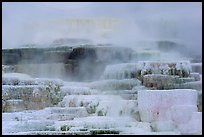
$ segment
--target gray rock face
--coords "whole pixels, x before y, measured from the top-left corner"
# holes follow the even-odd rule
[[[200,112],[202,112],[202,91],[198,91],[198,98],[197,103],[199,113]]]
[[[39,76],[44,77],[49,77],[51,72],[56,77],[64,78],[62,79],[80,80],[80,81],[99,78],[101,73],[104,69],[106,65],[115,62],[127,62],[131,57],[132,51],[130,48],[118,47],[103,45],[98,46],[94,45],[86,45],[81,46],[79,45],[74,48],[66,46],[62,46],[45,48],[39,48],[35,47],[31,48],[6,49],[2,50],[2,65],[7,65],[10,67],[4,67],[3,72],[10,71],[25,73],[29,74],[35,77]],[[62,45],[64,40],[60,40],[54,43]],[[15,69],[10,69],[13,67]],[[65,42],[66,44],[66,39]]]
[[[40,63],[57,62],[65,62],[69,55],[72,50],[70,47],[61,47],[57,48],[57,47],[55,48],[25,48],[7,49],[3,49],[2,52],[2,64],[8,65],[12,65],[26,63]]]

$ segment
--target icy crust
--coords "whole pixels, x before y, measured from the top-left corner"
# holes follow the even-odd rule
[[[176,124],[170,120],[166,120],[164,121],[157,121],[151,122],[151,125],[153,132],[165,132],[176,131]]]
[[[2,98],[3,100],[14,99],[24,99],[30,96],[30,97],[35,95],[34,94],[33,92],[35,91],[36,93],[38,90],[42,91],[42,95],[44,93],[48,93],[48,91],[46,89],[47,87],[43,85],[36,85],[16,86],[7,85],[3,85],[2,88]]]
[[[96,94],[103,94],[110,95],[108,94],[113,95],[120,95],[123,99],[128,100],[136,100],[137,98],[137,90],[108,90],[104,91],[101,91]]]
[[[131,90],[134,86],[141,85],[141,82],[137,79],[126,79],[118,80],[114,79],[110,79],[108,80],[104,80],[92,82],[89,85],[89,86],[91,89],[106,90],[124,90],[122,89],[126,90],[124,89],[128,90]]]
[[[3,80],[5,85],[2,86],[2,109],[13,113],[3,113],[2,121],[3,125],[2,134],[8,134],[31,135],[60,135],[64,134],[69,135],[76,135],[83,134],[87,135],[100,134],[124,134],[147,135],[163,135],[170,134],[174,135],[185,134],[202,134],[202,113],[196,111],[202,111],[202,80],[198,78],[199,73],[190,73],[188,77],[181,75],[172,75],[173,70],[166,74],[160,74],[159,71],[155,71],[156,74],[151,74],[145,73],[142,75],[138,71],[138,67],[133,63],[121,64],[122,69],[118,68],[117,75],[121,72],[129,73],[134,73],[134,77],[140,76],[141,83],[138,79],[122,79],[126,77],[122,74],[117,76],[114,72],[109,75],[107,70],[108,77],[104,78],[105,80],[84,83],[80,82],[65,82],[55,79],[39,79],[26,77],[20,78],[19,76],[15,77],[6,76]],[[161,86],[167,87],[172,84],[173,83],[174,88],[185,88],[185,84],[192,88],[199,89],[199,91],[188,89],[164,90],[146,90],[151,87],[145,87],[140,84],[145,82],[146,77],[146,83],[155,83],[157,88],[161,82]],[[32,106],[28,109],[42,109],[37,111],[32,110],[26,111],[22,111],[26,108],[25,105]],[[46,101],[49,102],[48,108],[43,109]],[[9,79],[17,79],[20,81],[17,84]],[[135,100],[130,100],[131,95],[135,95]],[[127,78],[131,78],[133,75],[130,77],[128,73]],[[117,71],[117,67],[112,66]],[[132,71],[134,67],[137,71]],[[45,92],[47,97],[43,97]],[[20,111],[22,112],[11,112],[13,111]]]
[[[43,78],[36,78],[34,79],[36,82],[36,84],[41,85],[50,85],[63,86],[64,84],[64,82],[62,80],[58,79]]]
[[[202,134],[202,113],[200,112],[196,112],[198,111],[197,104],[197,92],[196,90],[188,89],[177,89],[173,90],[147,90],[139,91],[138,96],[138,107],[140,115],[142,121],[149,122],[153,123],[151,124],[153,131],[159,132],[168,131],[178,131],[182,134]]]
[[[93,129],[90,131],[34,131],[26,132],[10,133],[6,135],[98,135],[100,133],[105,133],[100,135],[118,135],[116,134],[123,135],[181,135],[181,133],[177,131],[175,132],[176,131],[159,132],[147,132],[141,129],[136,127],[131,128],[127,127],[129,128],[122,127],[124,128],[119,128],[127,131],[123,132],[118,131],[118,127],[117,129]],[[81,130],[83,130],[82,128]],[[96,132],[93,132],[94,131]],[[113,134],[110,134],[111,133]]]
[[[102,108],[101,109],[101,115],[105,115],[103,114],[107,113],[108,109],[106,104],[102,105],[103,104],[102,102],[110,101],[109,102],[110,104],[111,100],[112,99],[120,101],[123,99],[118,95],[117,96],[115,95],[67,95],[69,96],[65,96],[63,100],[59,103],[60,106],[69,107],[85,107],[88,113],[90,114],[94,114],[94,113],[98,114],[98,109]],[[120,111],[119,109],[118,111]]]
[[[4,101],[3,99],[2,103],[3,101],[2,106],[2,112],[6,112],[4,111],[8,112],[12,112],[15,111],[13,112],[20,111],[21,111],[25,109],[25,105],[23,100],[19,99],[14,99],[16,100],[10,99],[12,100],[8,100]]]
[[[94,114],[100,116],[112,116],[133,115],[138,118],[137,113],[138,109],[137,108],[137,101],[133,100],[124,100],[118,95],[69,95],[64,97],[63,101],[59,103],[61,106],[66,107],[85,107],[88,113],[90,114]],[[115,104],[115,101],[117,101],[117,104]],[[114,105],[109,105],[112,104]]]
[[[37,85],[36,81],[35,80],[31,78],[26,78],[25,80],[25,78],[11,77],[6,77],[2,76],[2,85]]]
[[[21,73],[17,73],[17,75],[13,75],[13,73],[9,74],[11,73],[4,73],[9,75],[8,76],[6,75],[7,76],[3,75],[2,78],[2,85],[52,85],[63,86],[63,81],[59,79],[55,79],[41,78],[34,78],[28,77],[25,73],[25,77],[24,74],[22,78],[20,74]]]
[[[32,78],[32,77],[26,74],[22,73],[5,73],[1,76],[7,78],[14,78],[27,79]]]
[[[40,79],[36,81],[37,85],[3,85],[2,88],[2,96],[3,104],[2,111],[5,112],[10,112],[19,110],[36,109],[42,109],[42,108],[54,105],[57,105],[60,100],[61,102],[62,97],[60,95],[60,86],[62,85],[61,81],[56,81],[44,79],[40,80]],[[21,105],[16,103],[13,102],[15,101],[8,101],[10,100],[14,100],[17,99],[22,100]]]
[[[60,93],[62,97],[66,96],[67,95],[88,95],[92,94],[97,93],[97,91],[93,89],[87,88],[89,87],[84,87],[70,86],[62,86],[60,89],[61,93]]]
[[[189,77],[192,78],[194,78],[195,81],[201,81],[201,78],[199,73],[190,73]]]
[[[15,112],[6,112],[2,113],[2,121],[22,121],[37,120],[45,120],[45,116],[47,115],[44,110],[23,110],[25,111]],[[40,117],[39,115],[40,113]]]
[[[13,133],[21,132],[36,131],[44,131],[46,128],[46,126],[50,126],[54,124],[54,121],[48,121],[44,120],[43,122],[40,120],[31,120],[27,121],[3,121],[2,124],[2,134],[6,134]]]
[[[138,64],[138,66],[141,71],[141,75],[150,74],[158,74],[175,75],[179,75],[181,77],[187,77],[191,74],[190,73],[192,70],[191,66],[189,61],[182,61],[172,62],[164,61],[166,62],[158,61],[139,61]]]
[[[177,124],[184,124],[188,122],[190,120],[193,113],[193,112],[197,112],[198,109],[196,105],[173,105],[170,109],[171,113],[171,117],[172,121],[173,121]]]
[[[105,95],[109,94],[114,95],[129,94],[135,94],[136,95],[138,90],[106,90],[104,91],[100,91],[100,94],[107,94]],[[98,94],[99,94],[99,93],[98,92]]]
[[[152,132],[150,125],[150,123],[144,122],[138,122],[134,120],[135,119],[129,117],[103,116],[97,117],[99,116],[94,116],[79,118],[74,118],[74,120],[57,121],[51,120],[46,120],[47,117],[43,117],[49,115],[53,113],[67,113],[68,111],[64,109],[59,109],[60,111],[59,112],[57,108],[50,108],[46,110],[21,112],[15,113],[3,113],[4,117],[3,122],[3,129],[2,133],[5,135],[11,134],[18,135],[61,135],[65,134],[69,135],[71,134],[75,135],[82,134],[101,134],[99,133],[106,134],[129,134],[166,134],[178,134],[180,133],[171,131],[167,132]],[[36,120],[36,118],[41,118],[41,120]],[[75,108],[68,108],[73,110]],[[42,117],[39,117],[39,113],[40,115]],[[47,112],[49,111],[50,113]]]
[[[62,80],[58,79],[37,78],[33,78],[26,74],[18,73],[4,73],[2,77],[2,98],[3,102],[2,111],[5,112],[19,111],[23,110],[32,109],[41,109],[49,106],[56,105],[62,99],[60,96],[60,87],[64,84]],[[18,102],[15,101],[17,98]]]
[[[87,117],[88,115],[88,114],[85,108],[84,107],[70,108],[53,107],[52,107],[51,108],[47,108],[43,110],[46,112],[47,116],[46,117],[47,120],[53,120],[62,121],[71,120],[78,117]]]
[[[30,132],[24,132],[12,133],[6,134],[9,135],[91,135],[89,131],[28,131]]]
[[[126,79],[135,78],[135,72],[137,69],[137,65],[138,67],[137,63],[121,63],[123,64],[119,64],[109,65],[106,67],[104,72],[102,76],[101,75],[101,79]]]
[[[141,118],[141,120],[147,122],[151,122],[161,120],[166,120],[170,119],[168,109],[174,105],[192,105],[196,106],[197,104],[197,92],[196,90],[188,89],[175,89],[173,90],[148,90],[138,91],[138,107]]]
[[[105,99],[107,100],[108,96],[104,95],[99,95],[101,96],[95,95],[68,95],[66,96],[65,96],[61,102],[59,104],[64,107],[78,107],[82,106],[86,107],[91,105],[93,106],[97,106],[100,100]]]
[[[88,113],[87,113],[85,108],[83,107],[70,108],[54,107],[47,107],[47,108],[40,110],[28,110],[19,112],[15,112],[11,113],[6,112],[1,115],[3,115],[2,120],[5,121],[21,121],[38,120],[60,120],[58,121],[66,120],[70,120],[74,118],[75,117],[84,117],[88,116]]]
[[[180,77],[188,77],[190,74],[192,70],[191,65],[189,61],[180,61],[176,62],[164,61],[139,61],[136,63],[126,63],[110,65],[107,66],[102,76],[101,75],[101,79],[122,79],[133,78],[137,78],[141,80],[144,75],[149,74],[153,74],[172,75],[176,75]]]
[[[135,120],[140,121],[139,113],[138,112],[137,101],[133,100],[118,100],[116,99],[112,100],[108,99],[110,100],[103,100],[99,102],[99,104],[96,109],[96,115],[101,116],[131,116],[133,118],[135,118]],[[117,104],[114,103],[114,101],[117,101]],[[110,104],[114,104],[115,105],[110,105]]]
[[[58,121],[64,121],[71,120],[77,117],[84,117],[88,116],[88,112],[87,114],[85,107],[71,108],[52,107],[37,111],[33,110],[19,112],[7,113],[3,113],[2,122],[3,120],[3,134],[14,133],[21,132],[40,131],[51,131],[55,130],[54,124]],[[25,128],[25,127],[27,123],[28,127]]]
[[[2,100],[6,101],[5,102],[5,104],[2,108],[3,112],[10,112],[19,110],[34,109],[41,109],[47,106],[49,106],[50,103],[51,105],[50,93],[48,89],[49,89],[49,87],[40,85],[33,85],[21,86],[17,86],[3,85],[2,88]],[[21,102],[15,103],[16,98],[17,99],[22,101]]]
[[[90,83],[88,82],[70,82],[64,81],[64,86],[68,86],[81,87],[88,87],[86,86]]]
[[[118,127],[123,127],[128,126],[130,122],[135,121],[133,118],[129,117],[120,117],[104,116],[99,116],[101,117],[95,116],[88,116],[90,117],[75,118],[71,121],[61,121],[57,123],[56,124],[55,126],[57,130],[60,130],[61,127],[65,125],[69,127],[82,127],[90,129],[108,129]]]
[[[183,124],[179,124],[177,125],[179,130],[180,130],[181,134],[188,135],[202,135],[202,112],[193,112],[190,119],[187,123]]]
[[[69,127],[69,130],[72,131],[78,129],[74,127],[77,127],[87,129],[92,132],[93,131],[98,131],[102,130],[104,131],[108,130],[115,131],[120,134],[135,133],[133,134],[142,133],[151,132],[151,130],[150,123],[142,122],[138,122],[133,119],[129,117],[114,117],[108,116],[104,117],[104,116],[99,117],[93,116],[89,116],[91,117],[81,118],[77,118],[72,121],[68,121],[60,122],[55,125],[56,126],[58,130],[62,127]]]

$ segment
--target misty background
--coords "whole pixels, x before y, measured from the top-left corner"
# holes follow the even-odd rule
[[[2,12],[2,25],[3,33],[2,31],[3,44],[2,48],[14,48],[26,44],[44,44],[49,43],[58,38],[85,38],[90,39],[97,43],[114,43],[126,46],[131,42],[151,40],[172,40],[183,44],[186,46],[183,50],[188,49],[194,55],[202,55],[202,2],[174,2],[116,2],[70,2],[62,2],[58,3],[44,2],[39,3],[31,2],[12,2],[6,3],[5,1],[2,5],[3,9]],[[83,22],[84,19],[88,22]],[[77,23],[79,25],[73,25]]]

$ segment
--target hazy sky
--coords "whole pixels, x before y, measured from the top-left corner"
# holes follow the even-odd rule
[[[202,44],[202,3],[198,3],[189,2],[185,3],[149,2],[124,2],[110,3],[102,2],[98,3],[88,2],[71,2],[53,3],[49,2],[47,3],[43,2],[39,3],[35,2],[20,3],[10,2],[9,3],[3,2],[2,26],[3,30],[2,34],[3,40],[3,48],[12,47],[16,47],[23,44],[32,43],[45,43],[61,37],[83,37],[97,40],[98,39],[106,38],[106,33],[109,40],[121,42],[140,40],[150,40],[166,39],[177,40],[190,46],[196,52],[201,52]],[[117,19],[119,23],[113,24],[117,27],[109,27],[113,30],[111,32],[103,27],[96,27],[92,26],[94,21],[100,24],[97,20],[100,20],[101,18],[109,21],[109,19]],[[89,19],[94,20],[90,26],[84,25],[78,25],[77,28],[70,30],[70,19],[76,23],[76,19]]]

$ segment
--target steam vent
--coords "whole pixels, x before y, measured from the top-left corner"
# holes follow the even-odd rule
[[[163,3],[123,3],[102,3],[98,4],[90,2],[86,3],[50,3],[9,3],[3,2],[3,19],[2,76],[2,135],[9,135],[202,135],[202,52],[199,43],[202,26],[199,26],[199,5],[194,5],[197,10],[193,9],[193,3],[167,3],[167,6]],[[105,16],[109,19],[98,18]]]

